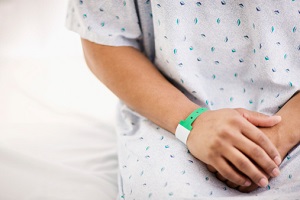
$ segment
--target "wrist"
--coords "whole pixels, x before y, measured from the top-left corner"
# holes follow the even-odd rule
[[[296,133],[295,135],[295,130],[289,128],[285,122],[283,121],[273,127],[269,128],[263,128],[263,132],[266,133],[266,134],[275,146],[279,152],[281,156],[282,159],[284,159],[289,151],[297,144],[298,144],[299,140],[296,139],[297,135]]]
[[[183,101],[186,103],[178,104],[177,108],[172,110],[172,114],[167,118],[166,125],[170,127],[168,130],[175,135],[175,134],[177,127],[181,120],[183,120],[187,118],[192,112],[198,108],[200,106],[190,101]]]
[[[185,144],[187,144],[187,140],[189,135],[193,128],[192,124],[200,115],[208,110],[207,108],[201,107],[203,108],[198,108],[193,111],[185,120],[181,120],[179,124],[177,126],[175,134],[177,139],[178,139]]]

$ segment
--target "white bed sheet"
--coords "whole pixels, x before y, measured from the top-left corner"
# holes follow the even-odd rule
[[[83,59],[65,58],[69,60],[18,60],[6,62],[1,61],[0,76],[0,161],[0,200],[42,199],[72,199],[76,200],[91,199],[115,199],[117,192],[117,163],[116,140],[113,124],[114,107],[115,97],[93,77],[85,65]]]
[[[63,28],[67,1],[5,0],[0,2],[0,13],[9,17],[0,19],[0,153],[0,200],[87,200],[107,200],[116,199],[117,191],[117,160],[116,137],[114,130],[114,115],[117,98],[96,79],[88,69],[83,58],[79,37]]]

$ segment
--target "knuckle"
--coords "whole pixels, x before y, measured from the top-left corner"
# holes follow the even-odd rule
[[[276,165],[271,162],[273,161],[269,162],[265,162],[263,166],[260,166],[263,172],[267,174],[272,175],[272,170],[273,172],[274,168],[276,168]]]
[[[221,171],[220,169],[219,174],[226,179],[231,179],[232,174],[230,172],[228,169],[224,169]]]
[[[267,141],[265,136],[262,132],[258,132],[256,136],[256,139],[261,145],[262,146],[266,145]]]
[[[251,153],[254,159],[255,158],[260,158],[262,155],[263,154],[261,148],[260,148],[257,146],[256,146],[251,149]]]
[[[218,138],[223,140],[225,138],[229,138],[233,136],[232,131],[233,130],[229,127],[225,127],[227,126],[223,127],[220,131],[220,132],[219,136],[222,138]]]
[[[206,155],[207,155],[208,158],[216,158],[216,151],[213,150],[213,146],[211,146],[211,147],[208,151]],[[209,164],[212,164],[214,160],[215,159],[211,159],[211,163]]]
[[[234,111],[235,109],[238,113],[243,114],[245,111],[245,109],[241,108],[235,108]]]
[[[272,160],[271,160],[266,162],[265,162],[263,167],[262,165],[263,172],[267,174],[272,175],[273,170],[278,167],[277,166]]]
[[[249,166],[247,161],[245,160],[241,160],[241,159],[237,161],[237,168],[240,169],[247,169],[248,167]]]
[[[241,122],[241,116],[239,115],[235,115],[231,116],[230,120],[231,124],[236,125],[236,124],[240,124]]]
[[[232,180],[232,175],[229,173],[225,171],[223,171],[222,174],[220,174],[224,179],[225,180]]]
[[[215,137],[210,146],[210,148],[212,151],[216,151],[216,150],[220,149],[221,145],[222,147],[223,141],[222,143],[222,138],[218,137]]]

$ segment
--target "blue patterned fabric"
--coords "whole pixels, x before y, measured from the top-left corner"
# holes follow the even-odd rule
[[[203,1],[155,0],[139,0],[135,1],[123,0],[100,1],[70,0],[66,24],[69,29],[79,33],[81,37],[100,44],[115,46],[131,46],[139,49],[144,52],[147,56],[165,76],[171,82],[191,99],[199,105],[213,110],[223,108],[233,108],[240,107],[272,115],[276,113],[292,95],[300,89],[300,0],[279,1],[275,0],[254,0],[250,1],[242,0]],[[261,188],[249,194],[243,194],[227,187],[208,172],[203,164],[191,156],[186,148],[171,134],[141,116],[120,103],[118,117],[119,149],[120,179],[119,183],[120,199],[212,199],[216,198],[227,199],[263,199],[295,199],[300,198],[300,175],[299,171],[300,161],[299,153],[300,147],[295,148],[285,160],[281,166],[281,176],[271,180],[268,188]]]

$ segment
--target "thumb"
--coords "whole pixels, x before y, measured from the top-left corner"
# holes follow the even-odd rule
[[[251,111],[247,111],[246,109],[246,111],[242,113],[244,118],[248,120],[249,122],[258,127],[271,127],[277,124],[281,121],[281,117],[276,115],[272,116],[270,116],[257,112]]]

